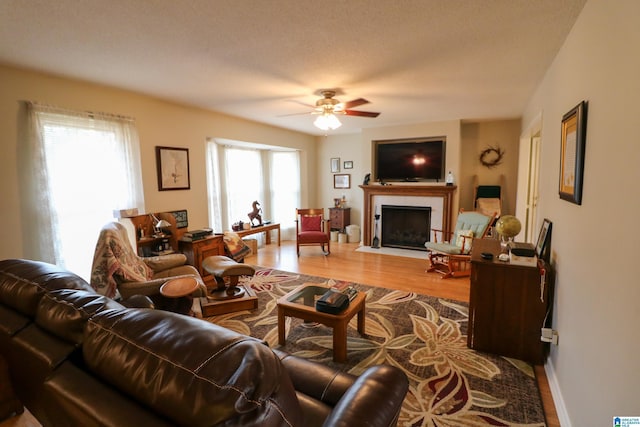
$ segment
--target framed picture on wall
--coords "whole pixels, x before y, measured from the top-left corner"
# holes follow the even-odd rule
[[[156,158],[158,186],[158,191],[177,190],[181,190],[190,189],[189,153],[187,148],[180,148],[156,146]]]
[[[349,189],[350,187],[350,174],[337,174],[335,175],[334,176],[334,188],[337,189]]]
[[[330,164],[331,168],[331,172],[334,173],[340,172],[340,158],[331,158]]]
[[[352,169],[353,167],[353,161],[345,161],[343,165],[344,169]]]
[[[561,128],[561,157],[559,187],[559,195],[561,199],[580,205],[581,203],[583,180],[586,133],[587,103],[583,101],[565,114],[562,119]]]

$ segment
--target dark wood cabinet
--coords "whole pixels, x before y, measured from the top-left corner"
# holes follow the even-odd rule
[[[468,337],[468,346],[473,349],[523,360],[535,364],[544,364],[549,345],[540,340],[541,332],[550,304],[549,299],[550,293],[546,275],[541,275],[543,263],[536,266],[523,266],[499,261],[500,245],[497,240],[489,239],[475,239],[472,248]],[[494,256],[492,260],[483,259],[480,253],[491,252]]]
[[[211,288],[215,287],[215,280],[213,276],[202,269],[202,261],[209,256],[225,255],[224,248],[223,236],[219,235],[215,235],[203,239],[190,242],[180,240],[178,241],[179,249],[187,258],[187,262],[198,270],[206,285]]]
[[[344,231],[347,225],[350,225],[350,208],[329,208],[330,216],[330,226],[331,230],[335,230]]]

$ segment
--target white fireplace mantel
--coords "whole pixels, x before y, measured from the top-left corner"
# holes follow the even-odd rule
[[[432,218],[432,223],[434,226],[439,223],[441,224],[441,229],[448,233],[451,229],[451,217],[453,205],[453,195],[458,186],[432,185],[360,185],[364,192],[364,201],[363,242],[364,246],[369,246],[371,242],[373,230],[373,217],[375,213],[376,201],[391,197],[416,198],[433,198],[441,200],[441,218]]]

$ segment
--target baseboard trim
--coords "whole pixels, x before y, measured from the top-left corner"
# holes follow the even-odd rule
[[[560,388],[553,364],[548,357],[544,367],[552,396],[556,410],[559,422],[562,427],[572,427]]]

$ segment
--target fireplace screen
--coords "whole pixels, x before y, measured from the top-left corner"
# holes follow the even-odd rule
[[[429,241],[431,217],[431,207],[409,206],[382,205],[381,226],[381,246],[420,250],[426,251],[424,243]]]

